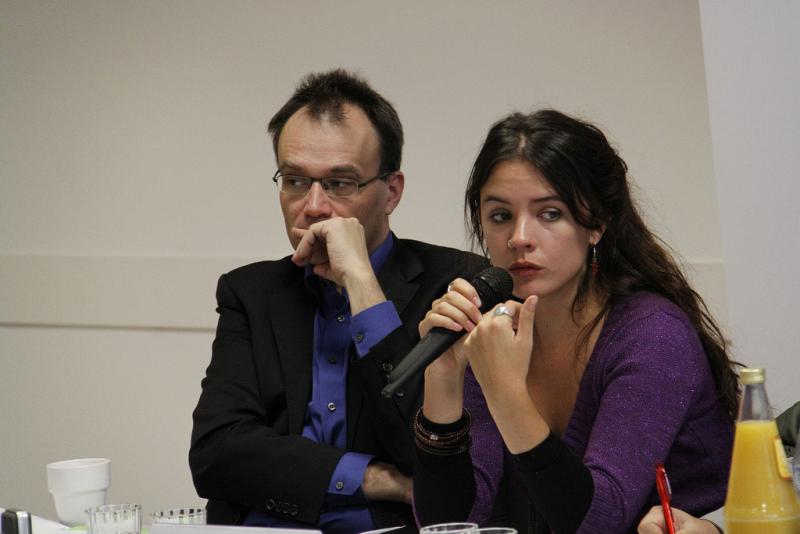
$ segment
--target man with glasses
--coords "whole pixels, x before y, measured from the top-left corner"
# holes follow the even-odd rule
[[[482,266],[481,260],[468,253],[394,237],[389,227],[389,217],[401,199],[405,180],[400,168],[403,137],[401,124],[393,107],[361,78],[339,69],[307,77],[269,123],[278,169],[274,176],[293,256],[243,267],[221,276],[217,291],[219,321],[211,359],[195,413],[189,461],[198,495],[208,499],[208,522],[285,527],[316,527],[328,533],[348,533],[404,524],[413,527],[410,472],[413,460],[411,421],[421,399],[421,376],[387,400],[379,395],[388,374],[418,340],[417,324],[454,278],[468,276]]]

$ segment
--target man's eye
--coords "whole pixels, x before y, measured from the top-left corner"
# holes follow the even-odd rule
[[[350,187],[351,183],[349,180],[339,179],[331,179],[327,181],[328,189],[344,189]]]
[[[305,187],[306,180],[302,177],[288,176],[284,176],[284,183],[288,186],[294,188]]]

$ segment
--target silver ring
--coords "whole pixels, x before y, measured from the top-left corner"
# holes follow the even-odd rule
[[[452,282],[448,284],[447,288],[447,292],[453,291],[452,290],[453,284]]]
[[[503,304],[501,304],[494,309],[493,314],[494,317],[498,317],[502,315],[506,315],[512,318],[513,318],[513,315],[511,311]]]

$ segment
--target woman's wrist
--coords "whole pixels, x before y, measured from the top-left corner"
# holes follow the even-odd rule
[[[543,442],[550,433],[550,429],[536,408],[526,390],[522,393],[510,391],[508,395],[503,398],[487,399],[487,404],[492,417],[496,424],[506,446],[513,455],[530,450]]]
[[[464,374],[460,373],[455,376],[432,373],[426,370],[425,374],[424,393],[422,413],[426,419],[434,423],[447,424],[459,420],[463,414],[463,400]]]

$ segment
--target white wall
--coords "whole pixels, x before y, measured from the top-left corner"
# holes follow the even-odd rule
[[[396,105],[406,128],[406,194],[392,222],[399,235],[455,246],[464,245],[461,199],[467,173],[489,124],[507,112],[549,105],[596,121],[616,143],[629,164],[650,223],[686,259],[699,288],[724,321],[726,308],[698,9],[695,1],[622,0],[572,1],[251,2],[74,0],[66,3],[32,0],[0,2],[0,303],[0,505],[18,506],[52,518],[53,508],[44,481],[44,463],[67,457],[101,455],[112,457],[112,500],[141,502],[149,509],[197,504],[186,464],[191,412],[209,356],[215,318],[213,292],[218,274],[248,260],[283,256],[289,249],[270,177],[275,169],[265,125],[304,73],[339,66],[359,70]]]
[[[781,410],[800,399],[800,373],[797,369],[800,335],[798,305],[800,301],[800,238],[800,174],[798,170],[798,151],[800,147],[800,70],[800,33],[796,30],[800,16],[800,3],[793,0],[771,0],[767,2],[749,2],[745,0],[705,0],[700,4],[715,168],[716,172],[729,309],[729,324],[737,355],[744,363],[767,368],[767,384],[772,403]]]

